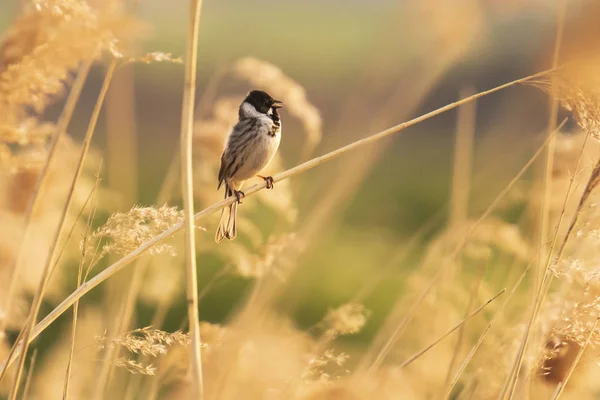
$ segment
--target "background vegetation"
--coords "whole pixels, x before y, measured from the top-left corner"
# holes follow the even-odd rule
[[[249,88],[263,88],[284,101],[282,147],[269,172],[276,173],[468,96],[549,69],[576,63],[585,67],[555,71],[476,99],[282,181],[271,191],[259,191],[241,205],[240,237],[231,243],[214,244],[217,214],[197,220],[196,242],[205,398],[391,399],[404,398],[597,398],[597,286],[595,196],[599,109],[595,80],[599,6],[578,0],[346,1],[204,1],[201,14],[193,139],[195,211],[201,211],[223,198],[216,190],[216,173],[224,139],[237,117],[237,106]],[[26,328],[31,304],[43,299],[37,323],[81,285],[182,220],[179,146],[189,5],[182,1],[7,0],[0,5],[0,169],[0,308],[3,361]],[[16,361],[1,379],[0,394],[14,398],[185,398],[194,386],[187,368],[188,328],[183,236],[178,233],[96,287],[56,320],[31,344],[20,380]],[[74,96],[79,80],[83,85],[80,96]],[[89,153],[81,144],[92,137]],[[454,326],[452,335],[437,343]]]

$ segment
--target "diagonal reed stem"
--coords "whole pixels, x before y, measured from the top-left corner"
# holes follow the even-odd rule
[[[501,291],[482,305],[469,314],[460,322],[446,332],[432,343],[410,357],[399,365],[397,368],[402,368],[410,364],[414,361],[432,348],[439,343],[448,336],[457,330],[465,324],[469,320],[480,312],[487,306],[501,295],[507,290],[503,288]]]
[[[445,394],[442,398],[443,400],[450,399],[454,388],[458,382],[460,377],[475,354],[483,342],[488,333],[497,320],[499,319],[504,309],[508,304],[522,282],[530,268],[531,267],[527,267],[515,284],[511,292],[498,309],[479,337],[477,341],[458,368],[452,380],[446,389]]]
[[[308,161],[273,176],[274,182],[278,182],[302,173],[319,165],[350,151],[378,141],[440,114],[453,109],[461,105],[515,85],[550,74],[554,70],[546,70],[539,73],[518,79],[449,104],[408,121],[394,126]],[[184,228],[184,223],[180,222],[164,232],[139,246],[139,247],[108,267],[93,278],[83,284],[66,298],[59,305],[34,327],[29,340],[33,340],[55,320],[79,299],[113,275],[120,271],[154,246],[168,239]],[[235,195],[214,204],[194,215],[196,221],[220,210],[236,201]],[[244,191],[247,197],[267,187],[265,182],[260,182]],[[17,349],[12,357],[4,361],[0,368],[4,368],[13,363],[14,357],[20,354],[20,350]]]

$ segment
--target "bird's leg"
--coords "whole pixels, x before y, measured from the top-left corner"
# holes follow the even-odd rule
[[[245,193],[244,192],[240,190],[236,190],[236,186],[240,187],[241,189],[241,183],[240,185],[236,185],[236,183],[230,180],[226,181],[227,189],[227,195],[234,195],[236,198],[238,204],[241,204],[241,199],[245,197]]]
[[[241,199],[245,197],[245,193],[243,191],[239,190],[234,190],[233,193],[234,196],[236,197],[238,205],[239,204],[242,204]]]
[[[272,176],[264,176],[258,175],[256,176],[262,179],[266,182],[266,189],[273,189],[274,187],[274,181]]]

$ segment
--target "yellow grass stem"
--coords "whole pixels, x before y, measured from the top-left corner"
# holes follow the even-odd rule
[[[273,176],[275,183],[307,171],[321,164],[331,160],[349,151],[354,150],[378,141],[391,135],[466,103],[515,85],[546,75],[553,70],[547,70],[542,72],[512,81],[489,90],[478,93],[470,97],[447,105],[403,123],[394,126],[370,136],[305,162],[295,167],[282,172]],[[151,240],[146,242],[111,265],[90,280],[85,282],[65,299],[41,321],[33,329],[29,340],[33,340],[80,298],[131,263],[154,246],[166,240],[184,228],[184,222],[176,224]],[[235,195],[214,204],[195,214],[194,219],[198,220],[216,212],[236,201]],[[265,182],[260,182],[244,191],[247,197],[267,187]],[[509,185],[513,185],[530,165],[532,161],[530,161],[513,181]],[[0,367],[4,368],[14,362],[14,357],[10,357]],[[505,189],[500,195],[505,195],[509,189]],[[21,354],[18,349],[14,355]],[[497,206],[498,199],[492,205]],[[539,150],[534,157],[539,156]]]
[[[17,372],[12,387],[12,395],[9,400],[15,400],[17,397],[19,384],[21,377],[26,354],[32,339],[32,334],[34,327],[49,278],[52,264],[56,256],[60,236],[73,195],[75,188],[83,169],[85,159],[91,145],[91,141],[110,82],[117,64],[117,60],[113,59],[109,66],[87,130],[77,168],[57,227],[52,242],[51,249],[42,272],[40,282],[31,305],[28,323],[25,325],[23,338],[20,344],[22,348],[19,355],[19,363]]]
[[[455,364],[463,347],[463,342],[465,335],[465,324],[460,328],[452,357],[448,366],[446,375],[446,379],[442,388],[443,389],[449,384]],[[472,307],[475,305],[475,301],[479,294],[482,282],[487,268],[487,264],[479,266],[479,272],[470,294],[465,313],[467,316],[471,311]]]
[[[442,335],[432,343],[410,357],[400,364],[397,368],[402,368],[410,364],[420,357],[448,336],[457,330],[465,324],[469,320],[483,310],[487,306],[501,295],[507,290],[503,289],[493,297],[486,302],[471,313],[459,323]]]
[[[476,110],[476,102],[471,102],[465,104],[458,108],[457,126],[454,151],[454,164],[453,168],[450,216],[449,226],[456,227],[467,220],[472,166],[473,146],[475,130]],[[475,93],[474,87],[466,87],[461,90],[460,98],[467,98]]]
[[[26,378],[25,385],[23,390],[23,394],[22,399],[25,400],[27,399],[29,391],[31,384],[33,373],[37,359],[38,351],[39,350],[35,349],[30,360],[30,363],[28,373]]]
[[[86,229],[81,247],[81,257],[78,267],[77,286],[81,285],[84,278],[84,263],[86,256],[87,242],[92,234],[92,222],[95,217],[96,204],[94,203],[98,190],[100,182],[100,166],[97,173],[95,186],[90,195],[83,206],[78,218],[82,215],[90,200],[92,201],[91,208],[92,212],[88,215]],[[72,363],[75,349],[75,344],[77,328],[77,324],[79,313],[79,301],[76,301],[73,307],[71,338],[69,349],[69,354],[65,376],[62,400],[67,400],[68,398],[72,367]]]
[[[540,206],[539,215],[540,223],[536,226],[537,230],[538,242],[540,257],[538,257],[538,270],[535,276],[536,286],[540,285],[545,272],[543,261],[546,258],[544,250],[548,242],[548,227],[550,200],[552,189],[552,179],[554,167],[555,147],[555,139],[551,139],[547,147],[545,157],[545,164],[543,168],[542,195],[542,201]],[[557,96],[557,78],[553,76],[551,78],[549,113],[548,115],[547,130],[549,136],[556,129],[558,114],[559,104]],[[558,20],[553,53],[552,68],[557,68],[559,57],[564,28],[566,8],[567,0],[563,0],[557,18]]]
[[[531,331],[531,324],[533,324],[538,308],[536,304],[541,302],[539,296],[543,292],[543,288],[549,264],[544,265],[543,261],[546,257],[544,249],[548,241],[548,226],[550,199],[552,187],[552,175],[554,167],[555,145],[555,139],[550,139],[546,153],[546,160],[545,167],[543,171],[543,184],[542,182],[543,194],[539,218],[541,222],[537,225],[538,247],[539,256],[538,259],[538,268],[534,277],[535,281],[535,289],[533,297],[532,295],[533,316],[530,320],[523,342],[509,376],[509,385],[506,398],[511,399],[517,384],[520,369]],[[554,46],[552,66],[553,69],[557,67],[563,35],[567,2],[569,0],[562,0],[562,4],[559,7],[557,18],[557,27]],[[556,129],[558,110],[558,101],[556,95],[556,78],[551,76],[551,94],[548,127],[548,134]],[[552,256],[552,249],[550,249],[548,255],[549,260]]]
[[[7,356],[7,360],[11,360],[15,359],[18,353],[17,350],[19,347],[25,330],[21,330],[18,335],[15,342],[11,348]],[[3,367],[2,371],[0,371],[0,382],[1,382],[8,370],[8,367]],[[25,326],[28,322],[28,319],[24,322]]]
[[[455,229],[468,220],[468,212],[472,170],[473,148],[476,119],[476,102],[470,102],[458,108],[457,125],[455,137],[452,183],[450,206],[449,229]],[[448,384],[456,361],[461,349],[465,330],[464,325],[459,332],[453,355],[448,366],[446,381],[444,387]],[[469,313],[478,292],[481,281],[486,268],[481,267],[479,276],[470,297],[465,313]],[[476,93],[472,85],[462,88],[459,98],[464,98]],[[452,284],[450,278],[447,284]]]
[[[24,230],[19,247],[18,253],[11,276],[6,296],[6,302],[3,307],[6,311],[11,309],[13,299],[24,262],[23,257],[25,254],[26,243],[29,241],[32,216],[36,213],[40,204],[40,193],[42,193],[47,183],[49,172],[53,167],[58,144],[64,136],[71,121],[76,106],[93,62],[90,60],[81,65],[72,86],[57,124],[56,134],[52,138],[50,144],[47,158],[35,186],[25,214]],[[4,332],[6,325],[6,318],[0,318],[0,333]]]
[[[375,291],[378,285],[382,282],[399,266],[401,262],[408,258],[410,254],[414,251],[421,242],[426,234],[430,233],[434,228],[436,224],[440,223],[443,219],[445,209],[441,209],[430,217],[397,251],[390,257],[390,261],[385,266],[375,273],[369,279],[361,288],[351,300],[352,303],[363,303],[369,295]]]
[[[442,399],[447,399],[451,398],[453,390],[462,374],[483,342],[488,333],[494,324],[499,318],[525,277],[530,268],[528,267],[522,274],[514,286],[511,292],[496,312],[484,330],[479,337],[477,341],[458,368],[452,380],[446,390]]]
[[[500,398],[503,398],[507,394],[511,384],[516,385],[517,378],[515,377],[514,372],[521,367],[517,364],[521,364],[533,325],[536,319],[551,284],[553,276],[550,272],[549,268],[552,260],[552,256],[557,240],[558,234],[561,224],[573,186],[575,176],[579,168],[586,142],[589,136],[587,133],[582,147],[573,176],[570,181],[557,227],[546,263],[544,276],[540,285],[536,288],[536,292],[534,296],[534,302],[531,314],[527,324],[523,339],[515,360],[504,386]],[[554,260],[555,264],[559,262],[563,255],[574,227],[582,210],[584,202],[584,197],[579,204],[560,247]]]
[[[182,193],[184,209],[185,239],[185,247],[187,301],[189,327],[191,339],[190,354],[191,371],[195,394],[197,398],[202,399],[204,391],[203,386],[200,333],[198,303],[198,290],[195,242],[194,207],[192,148],[197,65],[197,56],[200,14],[203,0],[190,0],[189,27],[186,54],[184,91],[180,139],[181,153]]]

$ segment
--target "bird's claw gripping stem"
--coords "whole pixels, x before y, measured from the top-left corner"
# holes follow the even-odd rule
[[[245,197],[245,193],[242,191],[234,190],[234,193],[233,193],[236,198],[238,204],[241,204],[241,199]]]
[[[274,187],[274,180],[272,176],[264,176],[258,175],[259,178],[263,179],[266,183],[266,189],[273,189]]]

